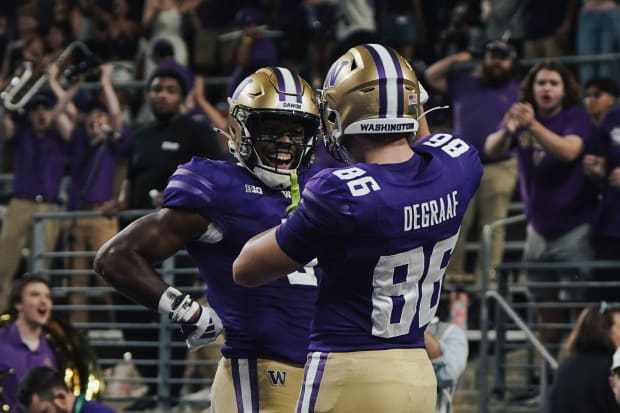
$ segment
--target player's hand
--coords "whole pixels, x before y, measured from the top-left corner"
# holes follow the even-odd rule
[[[194,351],[216,340],[216,339],[223,331],[222,323],[220,319],[213,309],[207,306],[199,306],[199,316],[195,322],[181,323],[181,331],[185,338],[187,346],[190,351]]]

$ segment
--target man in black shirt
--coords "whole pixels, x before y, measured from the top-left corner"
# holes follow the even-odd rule
[[[122,186],[117,205],[118,209],[149,209],[159,206],[160,195],[167,184],[169,176],[175,171],[178,165],[189,161],[193,155],[214,159],[223,159],[214,131],[203,124],[196,122],[181,112],[181,105],[193,82],[191,73],[184,67],[172,61],[166,61],[155,70],[147,82],[149,104],[155,120],[147,123],[135,131],[130,145],[127,176]]]

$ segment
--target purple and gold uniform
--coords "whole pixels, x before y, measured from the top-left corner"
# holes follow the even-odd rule
[[[301,384],[307,352],[310,323],[317,295],[317,280],[311,266],[256,289],[240,287],[233,282],[232,263],[247,240],[253,236],[280,223],[286,216],[285,208],[291,203],[290,190],[272,190],[242,166],[195,157],[188,163],[180,166],[172,176],[164,193],[163,208],[181,209],[201,214],[212,222],[203,236],[187,245],[187,250],[199,269],[200,275],[207,285],[206,294],[209,303],[221,318],[225,331],[225,343],[222,348],[224,358],[220,361],[211,394],[214,411],[223,412],[259,412],[284,412],[293,410]],[[312,169],[299,177],[301,186],[305,176],[311,176]]]
[[[443,275],[457,239],[462,217],[480,182],[482,170],[477,151],[462,139],[447,133],[440,133],[420,140],[413,146],[415,155],[406,162],[395,164],[356,164],[347,168],[323,170],[307,183],[299,208],[276,232],[277,242],[286,254],[298,262],[306,262],[317,256],[321,284],[311,331],[309,353],[297,412],[353,411],[358,412],[406,412],[418,405],[420,411],[434,411],[436,388],[433,369],[424,349],[424,330],[435,314],[438,305]]]

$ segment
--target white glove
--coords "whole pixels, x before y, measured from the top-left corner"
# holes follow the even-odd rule
[[[196,350],[214,341],[223,332],[223,328],[221,320],[213,309],[207,306],[202,306],[192,299],[190,295],[180,293],[177,289],[170,288],[162,297],[160,301],[160,310],[168,311],[168,315],[171,320],[180,324],[181,332],[185,338],[187,346],[190,351]],[[199,310],[199,316],[197,321],[192,322],[194,316]]]
[[[221,320],[213,309],[207,306],[200,306],[200,316],[197,322],[193,323],[181,323],[181,331],[185,338],[187,346],[190,351],[194,351],[210,343],[215,341],[218,336],[223,333],[223,326]]]

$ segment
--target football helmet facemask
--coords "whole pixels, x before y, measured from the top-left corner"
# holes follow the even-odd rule
[[[420,104],[420,89],[416,75],[407,61],[394,49],[377,44],[363,44],[350,49],[333,63],[324,81],[320,99],[320,110],[322,123],[325,130],[324,136],[326,149],[336,159],[351,163],[352,159],[343,144],[343,135],[362,134],[386,134],[390,133],[409,134],[412,138],[418,130],[418,120]]]
[[[240,163],[268,186],[275,189],[289,188],[291,171],[306,167],[311,161],[319,125],[319,116],[317,100],[314,92],[308,83],[291,70],[279,67],[260,68],[242,81],[229,99],[229,150]]]

